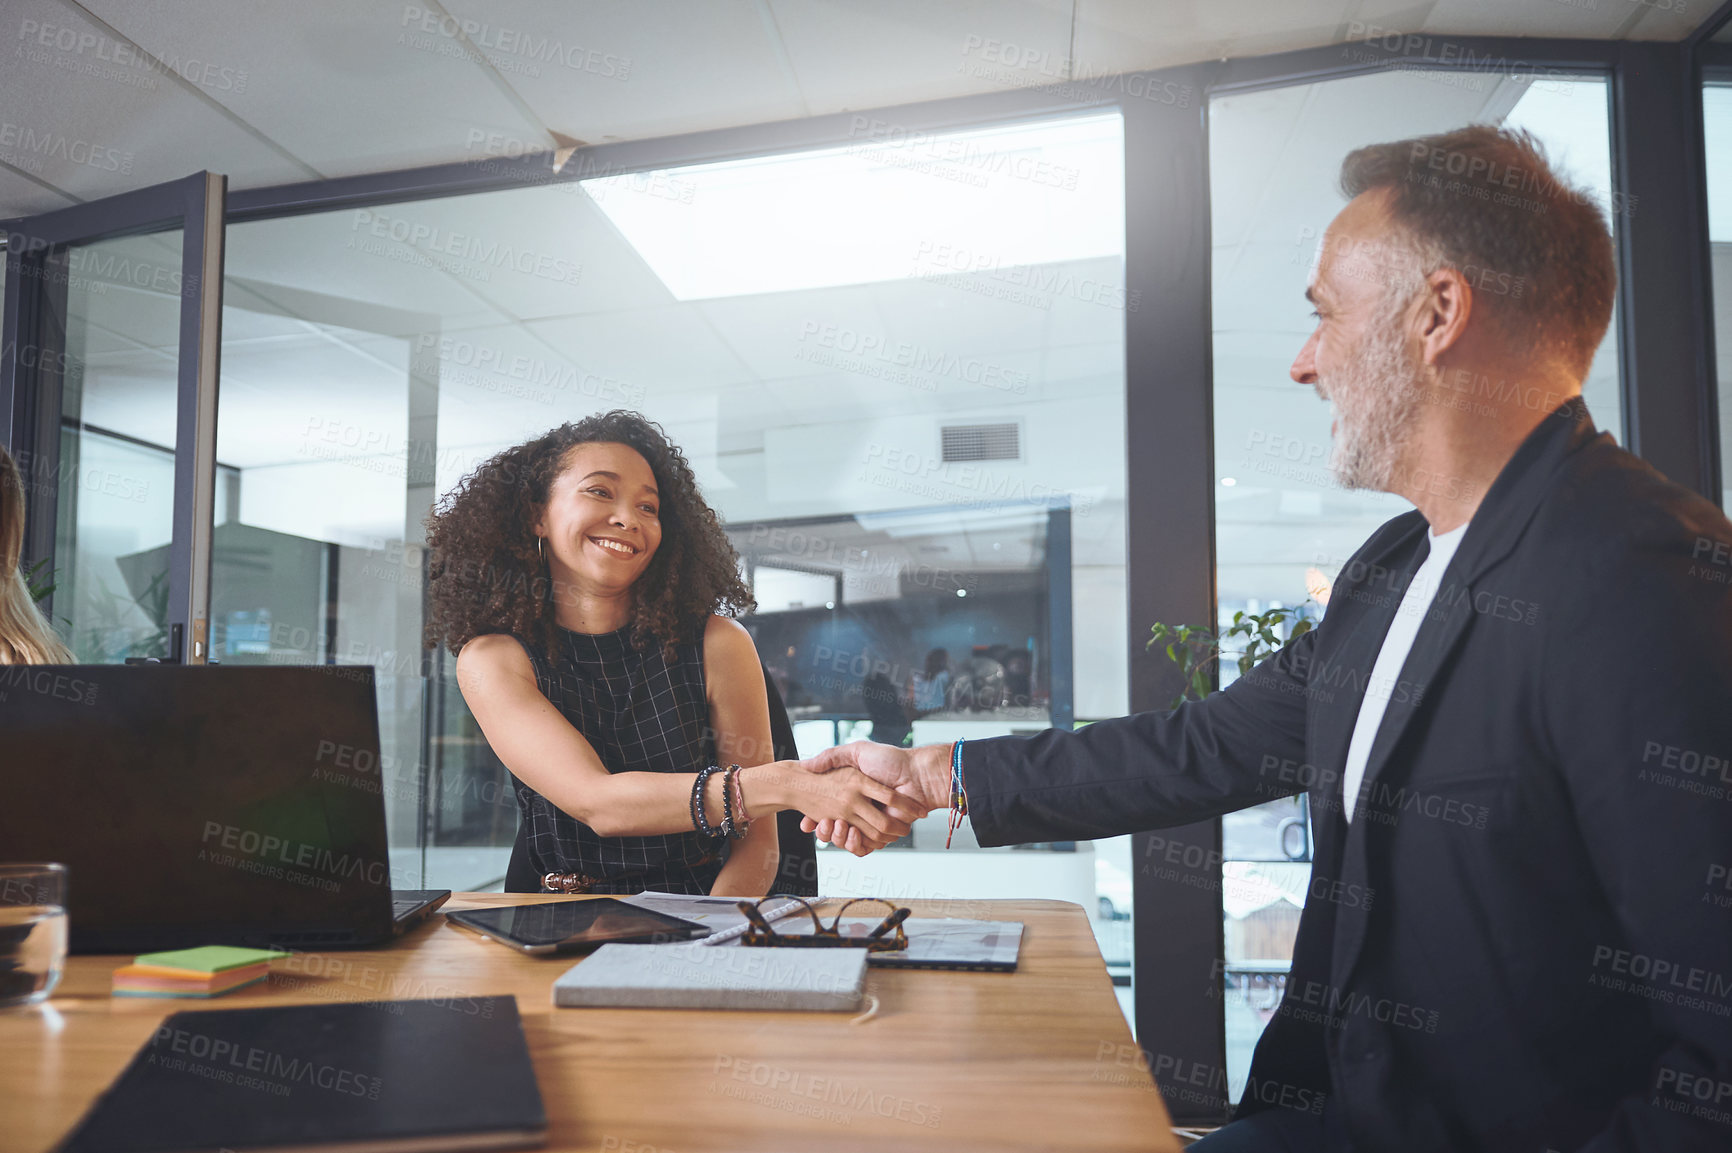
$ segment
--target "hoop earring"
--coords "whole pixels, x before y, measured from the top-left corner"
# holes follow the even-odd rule
[[[545,555],[543,545],[545,538],[538,535],[537,538],[537,545],[538,557],[545,561]]]

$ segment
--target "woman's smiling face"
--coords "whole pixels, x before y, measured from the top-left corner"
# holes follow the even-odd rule
[[[598,592],[615,592],[633,584],[647,567],[661,543],[660,498],[651,466],[640,453],[627,445],[593,441],[572,447],[565,459],[564,467],[550,486],[548,501],[534,530],[543,537],[552,574]]]

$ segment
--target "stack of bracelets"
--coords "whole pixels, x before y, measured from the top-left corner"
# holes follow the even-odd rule
[[[955,832],[961,825],[962,821],[968,814],[968,801],[963,777],[962,756],[963,740],[959,739],[953,744],[951,760],[951,773],[950,807],[946,843],[948,850]]]
[[[694,830],[707,837],[724,836],[734,840],[746,836],[751,821],[746,815],[745,800],[739,778],[741,766],[734,764],[724,769],[716,765],[707,766],[696,774],[690,804]],[[707,818],[703,799],[705,786],[710,776],[717,772],[723,772],[723,818],[719,827],[711,825]]]

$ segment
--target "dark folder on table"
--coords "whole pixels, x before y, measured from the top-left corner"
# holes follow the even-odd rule
[[[328,1153],[514,1149],[540,1146],[547,1139],[544,1109],[514,998],[502,996],[290,1006],[176,1013],[168,1017],[54,1153],[189,1153],[193,1151],[312,1150]]]

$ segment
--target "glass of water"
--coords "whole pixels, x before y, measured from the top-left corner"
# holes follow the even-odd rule
[[[60,981],[67,949],[67,868],[60,863],[0,864],[0,1009],[34,1004],[48,998]]]

